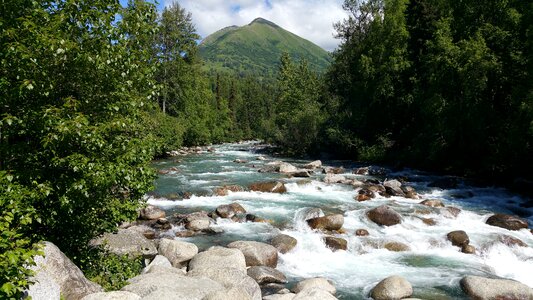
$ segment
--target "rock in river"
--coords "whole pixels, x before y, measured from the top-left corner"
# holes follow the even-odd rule
[[[346,239],[328,236],[324,238],[325,243],[327,247],[334,251],[339,250],[347,250],[347,241],[345,240]]]
[[[244,254],[247,266],[266,266],[274,268],[277,266],[278,258],[278,254],[277,250],[274,246],[267,244],[259,242],[253,241],[236,241],[228,244],[227,248],[232,248],[239,249]]]
[[[468,236],[465,231],[459,230],[457,231],[453,231],[447,234],[447,238],[454,246],[463,247],[469,244],[470,241]]]
[[[247,212],[246,211],[240,204],[236,203],[230,203],[232,204],[225,205],[221,205],[216,208],[216,213],[222,218],[231,218],[236,215],[239,214],[244,214]]]
[[[367,212],[368,218],[375,223],[384,226],[390,226],[398,224],[402,222],[401,215],[386,205],[382,205]]]
[[[199,268],[209,268],[213,266],[216,266],[220,268],[235,268],[239,270],[243,273],[246,273],[246,262],[244,254],[240,250],[221,247],[216,246],[208,249],[207,251],[201,252],[194,256],[189,263],[188,268],[189,270],[193,270]]]
[[[372,290],[371,293],[371,297],[376,300],[383,300],[400,299],[409,297],[413,294],[413,290],[412,286],[405,278],[398,276],[391,276],[379,282]]]
[[[344,223],[344,216],[341,214],[330,214],[332,215],[327,215],[322,217],[318,217],[306,220],[308,224],[311,228],[315,229],[324,230],[337,230],[341,229]]]
[[[294,237],[284,234],[280,234],[276,236],[271,240],[271,245],[272,245],[280,252],[284,254],[290,251],[297,245],[297,241]]]
[[[315,277],[317,278],[312,278],[304,280],[299,282],[293,287],[292,291],[298,294],[305,290],[319,289],[327,292],[332,295],[336,295],[336,289],[332,282],[325,278],[319,277]]]
[[[287,280],[284,274],[276,269],[264,266],[251,266],[247,271],[248,276],[254,279],[257,283],[261,285],[271,283],[287,283]]]
[[[520,299],[528,300],[533,299],[533,289],[524,284],[512,280],[504,279],[493,279],[476,276],[465,276],[460,283],[461,287],[465,293],[473,299],[493,300],[504,299],[513,299],[522,300]]]
[[[161,209],[150,205],[141,209],[139,212],[139,219],[144,220],[155,220],[166,217],[166,212]]]
[[[503,228],[510,230],[514,230],[527,229],[528,227],[528,222],[525,220],[516,216],[503,214],[496,214],[492,216],[485,222],[489,225],[495,226]]]
[[[271,182],[267,182],[255,183],[251,185],[250,186],[250,190],[255,191],[263,192],[278,193],[285,193],[287,190],[284,184],[280,182],[273,181]]]

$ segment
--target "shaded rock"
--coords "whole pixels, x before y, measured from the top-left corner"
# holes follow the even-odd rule
[[[368,175],[369,173],[369,168],[367,167],[361,167],[363,168],[358,168],[352,171],[354,172],[351,173],[355,174],[360,175]]]
[[[228,205],[221,205],[216,208],[216,212],[220,217],[225,218],[231,218],[236,215],[239,214],[244,214],[247,212],[246,211],[240,204],[236,203],[232,203]]]
[[[516,281],[505,279],[493,279],[476,276],[465,276],[460,282],[461,287],[466,294],[473,299],[485,299],[489,300],[508,299],[533,299],[533,289],[524,284]]]
[[[383,205],[376,208],[372,209],[367,212],[367,217],[372,221],[377,224],[384,226],[392,226],[401,223],[402,221],[401,215],[386,205]]]
[[[188,270],[191,271],[197,269],[203,269],[210,268],[216,266],[219,268],[236,268],[246,274],[246,261],[244,255],[240,250],[236,249],[225,248],[225,247],[214,246],[210,248],[206,251],[199,253],[192,258],[188,265]]]
[[[410,251],[410,247],[408,245],[398,242],[386,242],[383,247],[389,251],[398,252]]]
[[[328,292],[319,288],[312,288],[310,289],[306,289],[297,294],[296,295],[293,299],[294,300],[331,300],[338,299]]]
[[[333,214],[329,215],[326,215],[326,216],[309,219],[308,218],[307,223],[311,228],[315,229],[324,230],[337,230],[341,229],[344,223],[344,216],[341,214]]]
[[[113,291],[111,292],[103,292],[91,294],[81,299],[83,300],[141,300],[141,297],[133,293],[125,291]]]
[[[134,230],[122,229],[115,233],[106,233],[100,237],[90,241],[90,245],[94,247],[100,246],[104,246],[105,249],[110,252],[119,255],[127,255],[132,258],[142,256],[146,258],[153,258],[158,253],[154,243],[149,240],[142,234]]]
[[[510,230],[514,230],[527,229],[528,227],[528,222],[524,219],[520,218],[516,216],[503,214],[495,214],[487,219],[486,224],[503,228]]]
[[[323,180],[324,182],[328,184],[342,183],[347,180],[346,179],[344,176],[330,173],[328,173]]]
[[[139,219],[146,220],[156,220],[160,218],[165,218],[166,216],[166,212],[161,209],[157,207],[150,205],[144,208],[142,208],[139,212]]]
[[[422,218],[420,219],[424,222],[423,223],[429,226],[435,226],[437,223],[434,219],[430,218]]]
[[[457,188],[459,180],[455,178],[440,178],[432,182],[427,186],[429,187],[433,187],[443,189],[453,189]]]
[[[314,161],[304,165],[303,167],[307,169],[312,169],[321,168],[322,166],[322,162],[319,160],[315,160],[317,161]]]
[[[284,234],[280,234],[276,236],[271,240],[271,245],[272,245],[280,252],[284,254],[290,251],[297,245],[297,241],[294,237]]]
[[[448,218],[456,218],[460,213],[461,211],[462,210],[456,207],[447,207],[440,210],[443,215],[444,216]]]
[[[201,300],[210,293],[225,289],[222,285],[208,278],[199,278],[191,277],[170,273],[151,273],[137,276],[127,281],[131,283],[120,290],[131,292],[140,296],[143,300],[180,299]]]
[[[413,293],[413,289],[411,284],[407,280],[402,277],[398,276],[391,276],[379,282],[372,290],[371,293],[371,297],[376,300],[381,300],[400,299],[410,297]]]
[[[257,283],[261,285],[271,283],[280,283],[282,284],[287,283],[287,279],[283,273],[275,269],[269,267],[263,266],[251,266],[247,271],[248,276],[254,279]]]
[[[505,235],[501,235],[498,237],[498,241],[510,247],[514,246],[527,247],[529,246],[521,240],[517,238],[511,236]]]
[[[334,251],[339,250],[347,250],[347,241],[345,240],[346,239],[328,236],[324,238],[325,243],[327,247]]]
[[[187,230],[183,231],[179,231],[175,233],[176,237],[184,238],[191,237],[192,237],[198,234],[197,232],[190,230]]]
[[[386,175],[388,171],[385,168],[381,167],[370,166],[368,172],[369,175],[374,176],[384,176]]]
[[[336,289],[332,282],[326,279],[327,278],[325,278],[319,277],[315,278],[306,279],[297,283],[293,288],[292,291],[297,294],[305,290],[312,289],[319,289],[327,292],[332,295],[336,295]]]
[[[419,197],[416,191],[413,187],[409,186],[402,186],[401,188],[404,193],[406,198],[413,199],[419,199]]]
[[[159,243],[159,254],[163,255],[171,262],[172,266],[179,268],[183,266],[187,262],[193,258],[198,252],[198,247],[194,244],[186,242],[166,239],[162,239]]]
[[[402,185],[400,181],[396,180],[388,180],[383,182],[383,186],[385,187],[387,193],[393,196],[406,196],[401,188]]]
[[[361,202],[363,201],[367,201],[372,199],[376,197],[375,196],[374,192],[369,189],[365,188],[358,190],[358,195],[356,196],[356,200]]]
[[[94,293],[103,292],[102,287],[88,280],[77,266],[56,246],[52,243],[48,242],[42,242],[44,256],[36,256],[34,259],[36,265],[31,268],[35,273],[31,280],[36,282],[29,286],[28,295],[34,299],[59,299],[60,295],[67,300],[77,300]]]
[[[240,186],[236,185],[224,185],[226,186],[219,187],[214,190],[214,194],[218,196],[227,196],[231,190],[232,193],[233,192],[240,192],[244,191],[244,188]]]
[[[369,234],[368,230],[364,229],[357,229],[355,232],[356,236],[368,236]]]
[[[285,193],[287,190],[284,184],[280,182],[272,181],[273,182],[269,182],[255,183],[251,185],[250,186],[250,190],[255,191],[263,192],[278,193]]]
[[[160,230],[168,230],[172,228],[172,227],[168,219],[166,218],[160,218],[151,226],[154,228]]]
[[[274,268],[277,266],[278,259],[278,255],[277,250],[274,246],[267,244],[259,242],[253,241],[237,241],[231,243],[227,245],[228,248],[232,248],[239,249],[245,255],[246,266],[266,266]]]
[[[462,247],[468,245],[470,241],[468,236],[465,231],[460,230],[458,231],[453,231],[447,234],[447,239],[455,246]]]
[[[323,173],[328,174],[340,174],[345,173],[345,169],[342,167],[326,167],[323,169]]]
[[[464,245],[463,247],[462,245],[461,251],[462,253],[469,254],[476,254],[476,248],[474,246],[470,245]]]
[[[150,270],[156,267],[158,267],[171,268],[172,266],[171,262],[164,256],[162,255],[157,255],[150,263],[149,265],[145,267],[141,273],[141,274],[150,273]]]
[[[209,268],[198,268],[187,273],[187,276],[192,277],[206,277],[215,281],[223,285],[226,289],[239,288],[246,292],[252,300],[261,300],[261,290],[258,283],[254,279],[250,277],[241,270],[233,268],[220,268],[217,266],[213,266]]]
[[[245,216],[245,220],[248,221],[258,223],[271,223],[271,221],[255,215],[253,214],[248,214]]]
[[[303,178],[307,178],[311,176],[310,172],[307,170],[298,170],[298,171],[290,173],[290,176],[294,177]]]
[[[429,200],[425,200],[419,203],[422,205],[423,205],[431,207],[441,207],[439,208],[445,207],[442,201],[441,200],[433,199],[427,199]]]

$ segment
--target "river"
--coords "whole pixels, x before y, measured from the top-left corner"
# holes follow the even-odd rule
[[[259,173],[258,168],[272,160],[282,160],[297,165],[308,161],[272,157],[254,152],[254,142],[213,146],[215,151],[154,162],[155,168],[164,169],[175,167],[174,171],[158,177],[154,194],[147,197],[149,203],[163,208],[168,213],[187,213],[201,210],[212,211],[221,204],[239,203],[250,213],[272,221],[271,223],[235,222],[221,218],[212,227],[223,230],[222,234],[198,236],[178,239],[194,243],[202,250],[214,245],[224,245],[237,240],[253,240],[265,242],[281,232],[297,239],[297,245],[292,251],[280,255],[277,269],[285,274],[291,283],[310,277],[326,277],[336,284],[339,299],[367,299],[370,290],[381,280],[391,275],[403,275],[414,287],[414,297],[425,299],[467,299],[459,287],[459,280],[466,274],[515,279],[533,288],[533,235],[529,230],[511,231],[485,224],[486,219],[495,212],[515,214],[519,213],[533,226],[533,208],[526,208],[524,199],[501,188],[476,187],[460,183],[456,188],[445,190],[429,188],[428,184],[440,177],[413,170],[386,173],[387,178],[404,177],[407,185],[414,187],[420,196],[419,200],[396,197],[387,198],[378,196],[370,201],[359,202],[354,199],[358,192],[353,186],[340,184],[325,184],[322,180],[324,175],[318,172],[308,180],[287,177],[277,173]],[[345,234],[337,235],[349,241],[347,251],[331,251],[322,240],[324,234],[311,230],[301,217],[302,210],[309,207],[320,208],[326,213],[343,213]],[[235,192],[225,196],[213,196],[213,189],[225,185],[238,185],[246,187],[252,183],[279,179],[286,183],[287,193]],[[366,217],[366,210],[386,203],[402,214],[403,223],[388,227],[379,226]],[[446,239],[447,233],[454,230],[465,230],[477,251],[476,255],[462,253]],[[424,199],[441,199],[445,205],[460,208],[462,213],[454,217],[434,209],[427,212],[428,208],[419,204]],[[323,165],[345,166],[347,178],[367,179],[371,176],[353,175],[351,170],[362,165],[344,161],[329,161]],[[507,246],[497,240],[502,234],[523,240],[529,247]],[[400,242],[409,246],[410,251],[394,252],[378,246],[389,241]],[[168,199],[188,191],[194,195],[189,199],[176,201]],[[368,229],[369,236],[361,237],[353,233],[360,228]],[[425,225],[421,217],[434,219],[435,226]],[[167,233],[171,235],[184,228],[174,227]],[[248,163],[234,163],[236,159],[246,160]],[[267,160],[256,160],[261,155]]]

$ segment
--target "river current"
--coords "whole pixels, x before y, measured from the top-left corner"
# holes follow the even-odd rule
[[[264,164],[276,160],[281,160],[297,165],[310,161],[279,158],[253,152],[255,142],[214,146],[214,151],[154,162],[156,169],[168,169],[174,167],[173,171],[158,177],[154,193],[147,197],[150,204],[163,208],[168,213],[188,213],[203,210],[210,212],[220,205],[236,202],[243,206],[247,212],[268,219],[271,223],[236,222],[221,218],[212,227],[224,232],[216,235],[203,235],[178,239],[194,243],[202,250],[214,245],[224,245],[237,240],[253,240],[267,242],[281,232],[297,239],[297,245],[292,251],[280,255],[277,269],[285,274],[291,283],[311,277],[326,277],[334,282],[340,299],[368,299],[369,291],[381,280],[392,275],[401,275],[413,285],[414,297],[425,299],[467,299],[459,286],[460,279],[466,275],[509,278],[533,287],[533,234],[529,230],[511,231],[484,223],[495,212],[521,215],[533,226],[533,208],[527,208],[524,199],[501,188],[476,187],[461,183],[452,189],[429,188],[428,184],[440,177],[412,170],[389,172],[379,179],[401,177],[408,181],[404,184],[414,187],[420,196],[418,200],[396,197],[387,198],[378,196],[370,201],[356,202],[357,189],[349,185],[323,183],[324,174],[317,172],[310,179],[292,178],[276,173],[259,173],[258,169]],[[326,213],[343,213],[345,234],[336,235],[348,241],[348,251],[331,251],[323,242],[323,234],[308,227],[301,215],[306,208],[320,208]],[[226,185],[236,185],[248,187],[251,183],[278,180],[285,182],[288,193],[231,192],[226,196],[213,196],[213,189]],[[388,227],[379,226],[366,217],[366,211],[386,203],[402,214],[403,223]],[[475,255],[462,253],[446,239],[447,232],[464,229],[477,250]],[[427,208],[419,204],[423,199],[440,199],[447,205],[462,209],[457,218],[434,210],[418,213]],[[363,166],[345,161],[324,161],[324,166],[345,166],[345,177],[363,180],[371,177],[352,174],[352,169]],[[386,242],[400,242],[409,246],[410,250],[402,252],[393,252],[378,246]],[[508,246],[498,240],[501,235],[513,236],[530,247]],[[184,192],[193,194],[189,200],[169,200]],[[356,229],[368,229],[369,236],[361,237],[354,234]],[[433,227],[423,223],[423,218],[432,218],[436,223]],[[169,235],[185,229],[174,226]],[[235,163],[235,159],[246,160],[248,163]],[[261,155],[267,160],[256,160]]]

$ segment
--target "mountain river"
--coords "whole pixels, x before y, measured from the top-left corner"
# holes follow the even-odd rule
[[[300,280],[313,277],[326,277],[335,283],[338,299],[368,299],[369,292],[380,280],[392,275],[401,275],[413,285],[414,297],[425,299],[467,299],[459,286],[460,279],[466,275],[509,278],[533,287],[533,234],[527,229],[513,231],[485,224],[486,220],[495,212],[519,215],[533,225],[533,208],[527,208],[526,200],[501,188],[470,186],[461,182],[452,189],[429,188],[429,183],[443,178],[415,170],[389,171],[381,176],[355,175],[352,170],[364,166],[348,161],[323,161],[324,166],[343,166],[346,170],[343,176],[363,181],[367,179],[404,178],[404,184],[415,188],[420,198],[416,200],[399,197],[377,197],[369,201],[359,202],[353,198],[358,194],[358,187],[342,184],[327,184],[323,182],[324,174],[317,171],[309,179],[291,178],[279,173],[261,173],[257,170],[268,162],[280,160],[301,166],[309,161],[273,157],[253,151],[259,145],[255,142],[214,146],[215,152],[207,152],[153,162],[159,170],[173,168],[169,173],[158,176],[155,192],[147,196],[149,203],[166,210],[167,215],[189,213],[202,210],[212,212],[221,204],[239,203],[249,213],[268,219],[271,223],[237,222],[219,218],[212,227],[224,233],[183,238],[175,238],[194,243],[202,250],[214,245],[224,245],[237,240],[254,240],[268,243],[273,236],[284,233],[297,239],[297,247],[285,254],[279,254],[278,268],[289,280],[288,287]],[[306,208],[320,208],[325,214],[340,213],[344,215],[344,233],[335,235],[348,241],[348,250],[332,251],[323,242],[324,234],[308,227],[302,215]],[[251,183],[278,180],[285,183],[288,192],[283,194],[248,191],[244,192],[231,192],[226,196],[213,195],[213,189],[226,185],[236,185],[248,187]],[[386,204],[402,214],[402,224],[386,227],[380,226],[367,219],[366,213],[369,209]],[[477,250],[477,254],[464,254],[446,238],[447,232],[464,229]],[[447,206],[459,207],[461,211],[456,217],[439,209],[418,204],[425,199],[439,199]],[[381,247],[385,242],[399,242],[410,246],[408,251],[394,252]],[[499,241],[502,234],[521,240],[530,247],[509,246]],[[190,192],[193,196],[184,200],[170,200],[182,192]],[[176,226],[165,233],[173,236],[185,228]],[[369,236],[357,236],[353,233],[358,229],[368,229]],[[432,218],[436,223],[431,227],[423,222],[423,218]],[[236,164],[236,159],[248,161]],[[267,160],[256,160],[261,155]]]

